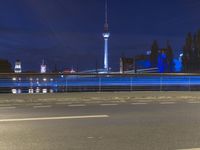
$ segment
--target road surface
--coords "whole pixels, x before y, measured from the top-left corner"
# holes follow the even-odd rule
[[[84,103],[74,104],[46,104],[38,103],[27,105],[10,105],[0,106],[0,149],[3,150],[177,150],[188,149],[188,150],[200,148],[200,105],[199,101],[187,102],[163,101],[158,103],[152,102],[147,103],[142,102],[128,103],[108,103],[88,104]]]

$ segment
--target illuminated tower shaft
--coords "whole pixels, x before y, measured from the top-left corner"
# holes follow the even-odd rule
[[[108,39],[110,35],[109,33],[103,33],[104,41],[104,69],[107,71],[109,71],[108,56]]]
[[[108,40],[110,36],[110,35],[108,27],[108,13],[107,0],[105,2],[105,18],[104,31],[103,35],[104,39],[104,68],[107,73],[109,70],[109,66],[108,59],[109,61],[108,56]]]

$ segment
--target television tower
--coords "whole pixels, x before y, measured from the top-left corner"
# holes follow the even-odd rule
[[[104,40],[104,68],[107,73],[109,71],[108,56],[108,40],[110,36],[108,24],[108,0],[105,0],[105,19],[104,30],[103,34]]]

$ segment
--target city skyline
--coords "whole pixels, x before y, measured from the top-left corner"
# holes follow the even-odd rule
[[[104,20],[104,1],[96,0],[88,0],[83,2],[79,0],[74,1],[52,0],[45,2],[29,0],[26,1],[22,0],[19,1],[10,0],[2,2],[0,13],[2,13],[0,27],[1,31],[0,38],[0,48],[1,58],[10,60],[13,65],[16,59],[21,59],[24,70],[40,70],[41,62],[44,58],[50,70],[57,64],[58,68],[79,68],[80,70],[89,69],[94,69],[97,63],[99,68],[103,68],[103,40],[102,36]],[[198,7],[200,3],[195,0],[191,3],[187,0],[180,1],[180,0],[160,2],[155,0],[150,2],[146,1],[135,2],[128,0],[122,3],[120,0],[109,0],[109,23],[111,27],[112,36],[110,39],[110,53],[109,51],[110,66],[115,69],[119,69],[119,57],[123,54],[130,56],[143,53],[147,50],[149,50],[153,40],[158,40],[161,48],[165,46],[167,40],[169,40],[174,50],[178,51],[182,49],[186,34],[191,31],[192,32],[196,31],[200,26],[200,22],[195,14],[199,12]]]

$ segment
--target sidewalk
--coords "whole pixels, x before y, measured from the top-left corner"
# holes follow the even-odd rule
[[[8,94],[4,94],[0,95],[0,104],[15,103],[39,103],[37,102],[48,103],[60,102],[77,103],[84,102],[88,103],[93,102],[91,103],[100,102],[148,102],[152,102],[173,101],[200,101],[200,92],[166,92],[151,91],[147,92],[116,92],[88,93],[64,93],[44,94],[22,94],[18,95]]]

